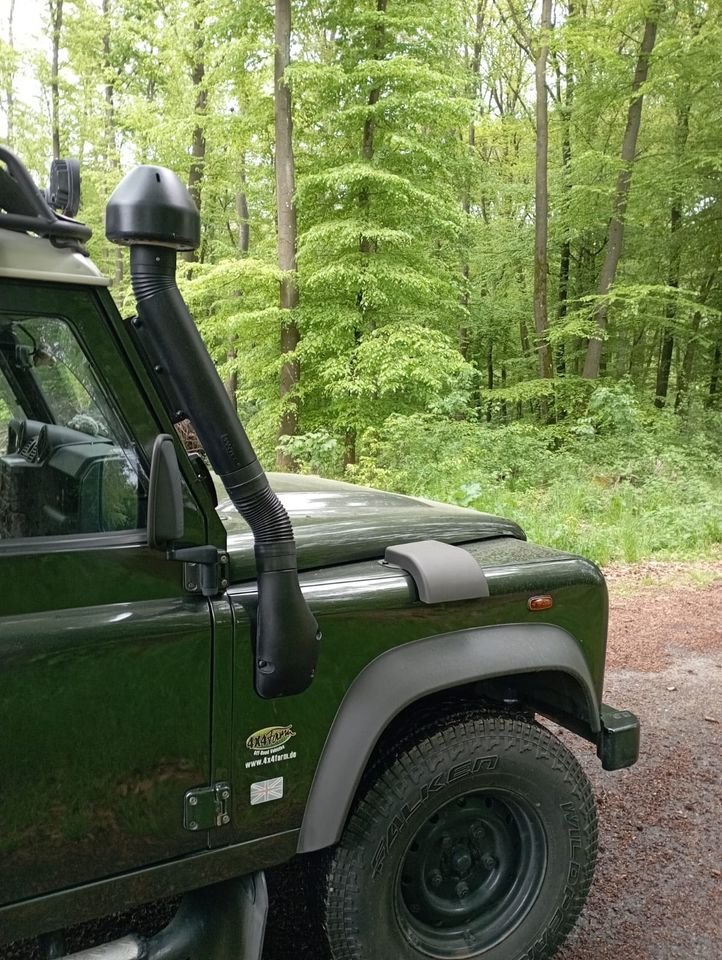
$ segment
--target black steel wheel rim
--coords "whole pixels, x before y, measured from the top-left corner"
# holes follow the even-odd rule
[[[395,904],[397,920],[403,935],[416,950],[435,958],[475,958],[509,935],[528,913],[537,897],[546,872],[547,856],[546,835],[540,819],[534,808],[525,798],[505,790],[488,789],[463,794],[437,809],[418,830],[403,855],[396,878]]]

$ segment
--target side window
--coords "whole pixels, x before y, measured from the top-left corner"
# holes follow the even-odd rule
[[[0,314],[0,546],[3,540],[132,530],[145,527],[147,484],[136,451],[121,421],[101,386],[72,328],[62,318]]]
[[[0,372],[0,456],[4,456],[7,452],[8,438],[8,426],[12,420],[22,416],[22,411],[17,405],[15,399],[10,391],[6,380]]]

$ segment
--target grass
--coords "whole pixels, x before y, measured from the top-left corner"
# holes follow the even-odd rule
[[[602,565],[618,562],[633,564],[652,558],[672,560],[719,557],[722,549],[722,414],[702,413],[694,423],[666,413],[626,404],[624,421],[583,417],[566,424],[545,426],[525,421],[494,427],[481,422],[438,420],[428,417],[391,417],[381,430],[366,436],[366,454],[350,472],[351,480],[465,506],[514,519],[524,528],[530,540],[590,557]]]
[[[448,498],[486,511],[512,517],[525,529],[529,538],[541,543],[590,556],[602,565],[614,562],[637,563],[648,558],[687,559],[714,555],[722,541],[720,526],[710,514],[722,514],[722,500],[711,484],[688,484],[684,479],[668,480],[663,484],[646,484],[635,486],[622,482],[610,489],[601,487],[580,469],[575,475],[564,474],[547,486],[529,486],[523,491],[510,491],[502,486],[495,490],[486,489],[471,498],[454,496]]]

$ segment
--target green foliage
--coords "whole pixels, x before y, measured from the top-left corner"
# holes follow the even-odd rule
[[[618,432],[627,431],[631,434],[636,433],[639,426],[638,415],[638,404],[635,397],[626,389],[624,382],[609,386],[604,385],[597,388],[591,395],[588,405],[586,422],[591,423],[601,432]],[[584,420],[578,422],[583,424]]]
[[[613,561],[633,562],[649,556],[688,556],[717,551],[722,540],[722,489],[718,480],[722,466],[722,419],[718,413],[705,417],[692,437],[675,416],[645,409],[627,392],[623,418],[616,415],[620,389],[604,386],[593,393],[584,418],[571,426],[551,426],[541,430],[532,423],[514,423],[501,427],[471,422],[454,422],[432,417],[390,417],[369,441],[372,450],[353,473],[355,480],[515,518],[534,541],[589,556],[603,564]]]
[[[224,380],[235,386],[238,409],[265,463],[273,464],[279,444],[301,468],[478,506],[517,517],[535,538],[605,559],[710,549],[719,536],[718,447],[722,354],[722,7],[718,4],[672,4],[663,10],[649,70],[617,279],[603,302],[608,309],[600,380],[582,379],[584,355],[601,301],[598,292],[632,79],[649,3],[638,0],[591,0],[582,6],[557,4],[549,44],[549,188],[548,339],[554,358],[554,379],[540,379],[533,313],[535,159],[534,49],[539,36],[540,2],[456,0],[330,0],[323,4],[293,4],[293,61],[287,76],[292,93],[297,193],[299,307],[280,311],[276,243],[273,5],[259,0],[67,0],[60,39],[60,150],[83,160],[83,217],[95,228],[90,254],[115,281],[114,293],[125,314],[133,310],[125,255],[103,239],[103,206],[125,169],[137,162],[161,163],[196,181],[203,228],[198,261],[181,265],[182,287]],[[9,32],[0,21],[0,128],[43,183],[51,146],[49,33],[45,3],[37,1],[45,19],[42,44]],[[300,364],[300,379],[281,401],[281,324],[291,318],[301,334],[298,348],[282,359]],[[298,435],[278,438],[279,424],[293,403]]]
[[[284,452],[293,458],[304,472],[329,476],[338,472],[340,463],[341,453],[338,442],[328,431],[321,429],[310,433],[281,439],[281,446]]]
[[[428,0],[407,4],[389,3],[383,16],[368,2],[330,5],[311,26],[331,31],[334,38],[318,60],[297,64],[292,76],[298,114],[305,124],[298,151],[299,255],[301,311],[302,422],[309,434],[328,429],[338,437],[363,437],[364,431],[393,412],[444,408],[451,416],[468,406],[473,369],[458,354],[452,332],[465,318],[459,299],[461,280],[455,249],[463,222],[454,181],[461,146],[453,131],[468,123],[469,109],[458,68],[449,69],[449,56],[462,31],[461,6],[456,2],[442,9]]]

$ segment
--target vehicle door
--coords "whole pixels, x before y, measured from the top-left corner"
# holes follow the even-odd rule
[[[0,753],[0,904],[10,903],[184,855],[207,845],[208,833],[183,829],[183,797],[189,788],[208,783],[210,774],[211,619],[207,600],[183,592],[182,566],[148,547],[145,529],[149,455],[155,435],[174,430],[153,404],[145,374],[129,352],[119,320],[113,320],[109,300],[90,287],[0,280]],[[205,543],[205,519],[189,484],[186,490],[186,530]]]

